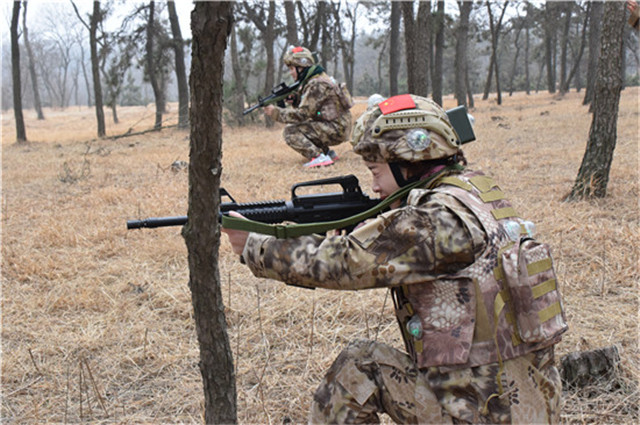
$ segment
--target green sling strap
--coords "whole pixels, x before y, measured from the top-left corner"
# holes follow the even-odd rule
[[[317,223],[291,224],[286,225],[280,224],[268,224],[242,218],[232,217],[225,215],[222,216],[222,227],[230,229],[239,230],[269,235],[281,239],[291,238],[315,233],[320,234],[324,233],[330,230],[341,229],[361,222],[375,215],[386,208],[394,202],[403,198],[414,188],[422,186],[426,186],[437,179],[448,171],[463,169],[460,165],[455,164],[447,167],[434,175],[422,180],[417,181],[398,190],[377,205],[364,212],[343,219]]]

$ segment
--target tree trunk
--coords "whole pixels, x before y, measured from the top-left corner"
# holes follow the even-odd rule
[[[244,123],[244,117],[243,113],[244,105],[244,93],[243,89],[244,81],[242,74],[242,69],[238,55],[238,51],[236,31],[236,25],[234,24],[232,29],[230,46],[231,48],[231,61],[234,78],[233,87],[234,85],[233,96],[234,98],[232,104],[233,115],[237,124],[242,126]]]
[[[22,107],[21,81],[20,68],[18,34],[18,26],[20,11],[20,1],[14,1],[13,6],[13,11],[10,30],[11,32],[11,47],[13,91],[13,105],[16,124],[16,135],[17,143],[22,143],[27,141],[26,131]]]
[[[389,55],[389,95],[393,96],[398,94],[398,75],[400,71],[400,27],[401,17],[400,2],[391,2],[390,34]]]
[[[589,56],[585,89],[585,96],[583,100],[583,105],[591,104],[593,100],[596,70],[597,70],[600,50],[600,38],[602,27],[602,23],[604,7],[604,3],[599,1],[595,1],[591,4],[591,8],[589,22]]]
[[[529,95],[530,93],[530,79],[529,66],[529,62],[530,56],[529,58],[530,36],[530,28],[528,18],[525,18],[526,24],[525,22],[526,27],[525,40],[525,80],[526,94]]]
[[[473,6],[473,2],[463,1],[457,1],[460,12],[459,22],[456,31],[456,40],[455,63],[454,67],[455,71],[455,96],[458,105],[462,105],[467,106],[466,95],[467,90],[466,83],[466,78],[468,63],[467,52],[470,14]]]
[[[512,96],[514,89],[514,82],[519,54],[521,48],[518,42],[522,29],[522,22],[516,30],[515,41],[514,39],[515,54],[513,59],[512,68],[510,73],[509,82],[509,96]]]
[[[552,2],[547,2],[545,6],[545,20],[544,24],[545,34],[544,44],[545,48],[545,62],[547,70],[547,84],[548,92],[552,94],[556,91],[555,86],[556,82],[555,67],[555,54],[556,32],[556,13],[557,5]]]
[[[473,95],[473,89],[470,83],[468,65],[465,71],[465,84],[467,88],[468,105],[468,109],[473,109],[475,106]]]
[[[34,107],[36,111],[38,120],[43,120],[45,119],[42,108],[38,85],[37,76],[35,66],[35,62],[32,49],[29,41],[26,21],[27,9],[27,2],[26,0],[22,2],[24,7],[23,16],[23,26],[24,42],[29,60],[28,66],[30,74],[34,97]]]
[[[100,79],[99,61],[97,41],[97,32],[99,23],[101,22],[103,18],[99,1],[94,1],[93,8],[93,12],[90,18],[90,41],[91,57],[92,73],[94,88],[94,97],[98,131],[97,132],[99,138],[104,137],[106,133],[105,128],[105,121],[103,105],[102,89]]]
[[[444,1],[440,0],[437,3],[437,11],[435,15],[435,25],[434,62],[432,78],[432,98],[438,105],[442,106],[442,102],[443,62],[444,40],[444,17],[445,13],[444,8]]]
[[[407,67],[408,85],[408,89],[409,93],[425,97],[429,96],[429,54],[430,50],[429,41],[429,26],[428,19],[430,12],[430,2],[423,1],[419,2],[417,20],[413,14],[414,1],[408,1],[406,2],[401,2],[405,29],[405,47]]]
[[[155,3],[153,0],[149,2],[149,15],[146,32],[147,37],[146,44],[146,60],[147,74],[154,93],[155,105],[155,121],[154,128],[159,130],[162,126],[162,120],[164,109],[164,100],[162,90],[156,74],[156,70],[154,56],[154,19]]]
[[[193,40],[190,91],[192,96],[190,122],[189,200],[188,221],[182,232],[187,246],[190,275],[189,281],[200,353],[200,367],[204,390],[204,419],[207,424],[228,424],[237,422],[236,388],[232,355],[228,336],[219,276],[218,255],[220,240],[218,213],[220,200],[219,191],[221,172],[224,53],[233,22],[232,10],[233,2],[196,2],[191,24]]]
[[[585,154],[573,188],[571,192],[566,199],[571,200],[596,197],[601,198],[605,196],[609,178],[610,169],[616,142],[617,130],[617,122],[620,94],[622,86],[621,73],[621,68],[623,49],[623,32],[625,25],[625,4],[621,2],[606,2],[601,39],[601,47],[595,86],[594,111]]]
[[[492,75],[495,68],[495,76],[497,99],[497,104],[501,105],[501,95],[500,84],[499,69],[497,57],[498,44],[501,28],[501,24],[505,14],[508,5],[508,1],[505,1],[502,7],[501,15],[497,22],[494,23],[491,8],[491,2],[486,2],[489,20],[491,37],[491,46],[492,50],[488,76],[483,97],[483,101],[487,99],[490,91]]]
[[[189,115],[189,95],[184,56],[184,41],[182,37],[178,18],[175,7],[175,1],[167,1],[169,16],[173,39],[173,45],[175,57],[175,67],[178,90],[179,106],[179,113],[178,128],[187,128]]]
[[[295,3],[292,1],[285,1],[284,4],[286,20],[287,42],[287,46],[295,46],[299,45],[298,37],[297,32],[297,23],[295,13]]]
[[[568,74],[567,67],[567,60],[569,41],[569,36],[573,3],[567,2],[562,5],[562,9],[564,9],[564,22],[561,42],[560,75],[560,94],[562,95],[568,91],[567,74]]]
[[[574,65],[570,71],[565,83],[564,92],[569,92],[571,82],[575,75],[576,77],[576,89],[578,93],[580,90],[580,84],[578,71],[586,43],[586,35],[587,31],[589,15],[588,10],[586,14],[585,12],[585,17],[582,29],[581,42],[577,56],[574,60]],[[591,3],[587,4],[587,9],[591,8]]]

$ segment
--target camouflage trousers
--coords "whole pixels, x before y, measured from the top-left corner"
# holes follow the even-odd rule
[[[417,424],[516,423],[558,423],[560,409],[561,383],[559,374],[554,365],[553,347],[503,362],[501,377],[504,392],[500,396],[496,378],[500,368],[498,364],[493,364],[445,372],[436,367],[418,370],[407,354],[381,343],[369,341],[357,341],[351,343],[337,358],[314,395],[309,416],[309,424],[380,423],[378,413],[386,413],[397,423]]]
[[[348,131],[349,129],[336,122],[312,121],[286,125],[283,134],[285,141],[288,145],[307,159],[312,159],[323,153],[327,154],[330,146],[335,146],[347,140],[349,136]]]

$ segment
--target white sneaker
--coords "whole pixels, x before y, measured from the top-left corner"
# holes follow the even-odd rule
[[[324,154],[320,154],[315,158],[304,164],[303,166],[307,168],[311,168],[321,166],[328,166],[333,164],[334,162],[333,161],[328,155]]]

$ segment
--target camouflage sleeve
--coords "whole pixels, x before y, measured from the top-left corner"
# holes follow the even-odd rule
[[[278,121],[284,123],[297,123],[307,121],[315,120],[324,103],[330,98],[330,86],[322,81],[312,78],[302,91],[300,105],[296,108],[291,107],[287,108],[278,107],[275,118]]]
[[[459,213],[450,207],[464,208],[452,198],[447,201],[450,205],[435,201],[419,206],[411,205],[388,212],[371,221],[348,235],[323,237],[315,235],[289,239],[276,239],[265,235],[251,234],[243,253],[243,259],[256,276],[270,278],[296,286],[351,290],[421,283],[431,280],[442,274],[452,273],[471,264],[484,248],[484,235],[477,220],[468,210]]]

